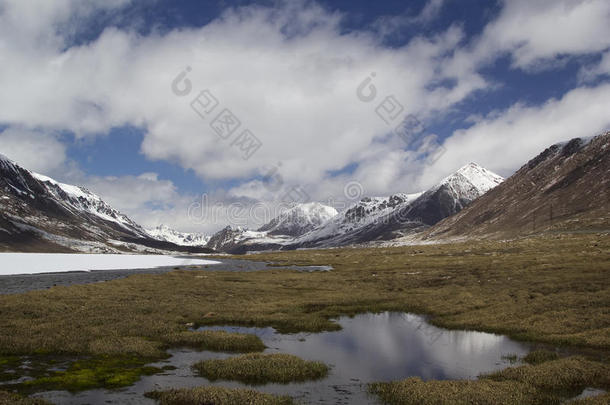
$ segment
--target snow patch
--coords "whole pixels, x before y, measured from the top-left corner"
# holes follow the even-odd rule
[[[132,269],[142,269],[171,266],[213,265],[221,262],[197,258],[183,258],[160,255],[151,255],[87,254],[55,254],[33,253],[0,253],[0,275],[31,274],[77,271]]]
[[[145,230],[151,237],[155,239],[172,243],[183,246],[204,246],[208,243],[210,236],[199,233],[189,233],[177,231],[164,225],[159,225],[157,228]]]

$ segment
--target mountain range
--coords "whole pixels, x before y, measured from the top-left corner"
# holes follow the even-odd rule
[[[502,182],[503,178],[474,163],[470,163],[426,191],[414,194],[397,194],[387,197],[366,197],[341,213],[331,208],[318,203],[299,205],[253,232],[239,227],[228,227],[213,235],[208,246],[216,250],[234,253],[256,250],[336,247],[379,240],[388,240],[424,230],[445,218],[458,212],[474,200]],[[318,220],[312,222],[312,216]]]
[[[4,156],[0,154],[0,249],[12,251],[43,251],[64,252],[77,251],[84,252],[111,253],[131,251],[144,252],[175,251],[186,251],[211,252],[206,248],[186,249],[182,246],[155,238],[135,222],[106,203],[98,196],[84,188],[58,182],[50,178],[23,168]]]
[[[158,240],[173,243],[182,246],[187,246],[202,247],[206,246],[210,239],[210,236],[200,233],[196,233],[180,232],[162,224],[154,228],[146,230],[147,234]]]
[[[501,183],[504,178],[474,163],[470,163],[426,191],[414,194],[398,194],[383,198],[365,198],[342,214],[335,217],[323,226],[295,240],[296,247],[329,247],[360,243],[378,240],[388,240],[421,231],[458,212],[473,201]]]
[[[27,170],[0,154],[0,250],[15,251],[149,252],[213,252],[243,253],[251,251],[309,248],[322,248],[371,243],[409,243],[476,238],[513,238],[541,232],[568,231],[596,231],[609,229],[610,132],[587,139],[579,138],[551,146],[532,159],[506,180],[494,173],[474,163],[467,164],[429,189],[415,194],[396,194],[385,197],[365,197],[344,211],[315,202],[295,205],[283,211],[256,230],[227,226],[211,236],[180,232],[163,225],[147,230],[85,188],[61,183],[42,175]]]

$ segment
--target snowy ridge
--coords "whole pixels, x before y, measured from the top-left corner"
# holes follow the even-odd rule
[[[297,204],[283,212],[255,231],[236,226],[228,226],[214,234],[208,242],[207,247],[222,251],[231,251],[237,249],[264,249],[268,247],[278,248],[293,242],[295,237],[298,237],[326,223],[338,214],[335,208],[316,202]]]
[[[9,182],[8,185],[14,191],[21,195],[26,195],[31,198],[35,198],[35,193],[28,187],[28,183],[23,175],[22,170],[26,170],[21,168],[13,161],[0,153],[0,169],[7,172],[11,173],[16,178],[18,185],[24,188],[24,189],[17,187],[16,185]],[[26,171],[26,173],[30,174],[32,172]]]
[[[360,243],[378,239],[397,237],[396,233],[403,230],[410,231],[419,230],[423,227],[430,226],[444,218],[458,212],[465,206],[502,182],[502,177],[474,163],[469,163],[427,191],[413,194],[398,194],[388,197],[365,198],[321,227],[293,241],[297,246],[335,246],[353,243]]]
[[[133,231],[142,236],[147,234],[140,226],[123,214],[116,210],[106,203],[98,196],[85,188],[58,182],[51,178],[34,172],[30,172],[33,177],[43,183],[46,187],[48,192],[58,200],[64,203],[67,208],[76,213],[84,211],[97,216],[107,221],[113,222],[128,230]]]
[[[247,231],[240,227],[227,226],[221,230],[212,235],[208,242],[206,246],[209,248],[216,250],[224,251],[231,247],[233,247],[244,239],[244,233]]]
[[[182,246],[200,246],[202,247],[206,245],[210,239],[210,236],[199,233],[188,233],[177,231],[162,224],[155,228],[146,230],[151,237],[158,240],[169,242]]]
[[[139,225],[107,204],[98,196],[84,188],[58,182],[51,178],[28,170],[21,167],[5,156],[0,153],[0,169],[10,173],[14,181],[10,181],[7,185],[20,195],[27,194],[31,199],[35,199],[38,192],[33,191],[29,186],[30,182],[26,177],[30,176],[39,182],[50,195],[58,202],[62,204],[65,208],[74,213],[85,212],[95,215],[107,221],[113,222],[139,235],[144,236],[145,232]]]
[[[444,179],[435,186],[424,192],[409,194],[400,193],[385,197],[368,197],[364,198],[340,214],[333,208],[317,203],[300,204],[283,213],[255,232],[238,227],[226,227],[212,236],[207,247],[222,251],[237,252],[256,250],[308,247],[331,247],[400,237],[405,233],[418,232],[458,212],[471,202],[502,182],[504,178],[474,163],[470,163]]]
[[[361,200],[342,213],[335,216],[322,226],[296,239],[296,243],[326,238],[347,233],[375,222],[392,212],[399,205],[411,202],[417,199],[423,193],[406,194],[400,193],[387,197],[366,197]]]
[[[298,204],[284,212],[266,224],[259,228],[259,232],[266,232],[271,235],[287,235],[297,237],[318,227],[337,215],[338,213],[335,208],[315,202]]]
[[[51,178],[25,169],[3,155],[0,156],[0,248],[7,250],[47,249],[51,251],[64,251],[69,250],[86,252],[117,253],[134,250],[150,253],[154,252],[161,253],[172,251],[209,250],[199,246],[183,247],[153,238],[140,226],[125,215],[112,207],[95,194],[84,188],[58,182]],[[108,244],[112,241],[121,241],[125,245],[118,247],[113,244]]]
[[[459,190],[468,197],[476,198],[495,187],[504,181],[504,178],[474,163],[469,163],[458,170],[458,171],[442,180],[437,187],[445,185],[455,190]]]

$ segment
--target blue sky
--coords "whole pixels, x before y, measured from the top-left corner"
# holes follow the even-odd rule
[[[506,177],[549,144],[576,136],[589,136],[609,128],[610,7],[605,0],[515,1],[452,0],[382,1],[353,0],[285,1],[256,1],[130,0],[94,1],[57,0],[26,4],[13,0],[0,1],[0,57],[4,62],[0,72],[4,96],[0,95],[0,151],[30,168],[66,182],[85,185],[148,227],[164,222],[181,229],[213,231],[226,222],[226,209],[213,221],[194,221],[187,211],[204,193],[217,204],[276,204],[294,187],[304,190],[303,199],[352,203],[344,194],[345,185],[356,181],[366,196],[420,191],[472,160]],[[393,134],[397,122],[383,123],[375,110],[388,95],[401,104],[400,118],[413,115],[423,127],[417,135],[430,140],[435,149],[422,151]],[[211,129],[211,120],[225,107],[242,123],[237,131],[225,140]],[[220,103],[213,116],[197,116],[190,103],[204,89]],[[246,129],[262,145],[249,157],[239,147],[236,137]],[[356,89],[369,76],[378,94],[372,103],[359,100]],[[172,81],[187,68],[191,90],[185,97],[172,92]],[[282,181],[278,188],[267,185],[270,172]]]

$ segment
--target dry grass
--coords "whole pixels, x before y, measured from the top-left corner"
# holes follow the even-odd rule
[[[562,359],[549,361],[536,365],[527,365],[506,369],[492,374],[486,375],[475,381],[429,381],[425,382],[418,378],[410,378],[402,381],[387,383],[377,383],[369,385],[371,392],[379,395],[382,400],[388,404],[407,405],[421,404],[426,405],[439,404],[495,404],[520,405],[559,404],[566,399],[579,394],[585,387],[610,388],[610,365],[589,361],[578,356]]]
[[[220,387],[199,387],[191,389],[182,389],[148,393],[147,396],[156,399],[160,405],[265,405],[293,405],[294,403],[290,397],[284,396],[276,396],[247,389],[231,389]]]
[[[610,237],[606,234],[548,236],[509,242],[485,242],[388,248],[312,250],[253,255],[247,259],[276,261],[284,264],[331,265],[334,271],[306,273],[277,269],[252,273],[176,271],[160,275],[137,275],[104,283],[61,287],[15,295],[0,296],[0,355],[66,354],[76,356],[134,356],[144,359],[161,358],[168,346],[183,345],[227,351],[260,350],[260,343],[232,335],[212,339],[188,331],[187,325],[216,325],[271,326],[283,332],[336,330],[340,327],[329,319],[342,315],[389,310],[431,315],[432,323],[443,327],[485,331],[506,334],[514,338],[598,349],[606,359],[610,344],[610,286],[609,279]]]
[[[253,353],[225,359],[215,359],[202,361],[192,366],[200,375],[211,381],[222,380],[229,380],[238,381],[249,384],[286,383],[320,379],[326,376],[329,368],[321,362],[307,361],[295,356],[286,354],[261,354]]]
[[[505,381],[515,381],[527,384],[541,390],[556,392],[563,390],[572,392],[576,391],[581,392],[585,387],[604,388],[610,388],[610,365],[597,362],[589,361],[582,357],[570,357],[561,359],[545,362],[535,366],[527,364],[522,366],[507,369],[483,376],[482,378],[500,382]]]
[[[466,405],[494,405],[498,404],[509,405],[532,405],[544,404],[549,398],[540,398],[535,389],[523,383],[486,381],[487,380],[471,381],[464,380],[456,381],[429,381],[425,382],[416,377],[397,382],[371,384],[371,392],[378,395],[385,403],[400,405],[443,405],[447,404]]]

